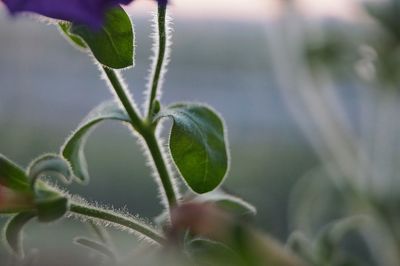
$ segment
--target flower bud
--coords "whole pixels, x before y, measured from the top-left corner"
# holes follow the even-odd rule
[[[29,210],[33,209],[35,205],[34,202],[32,194],[16,191],[15,191],[11,189],[0,184],[0,213],[12,213],[19,212],[25,210]]]

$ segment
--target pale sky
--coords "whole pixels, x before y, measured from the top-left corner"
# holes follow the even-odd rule
[[[219,18],[224,19],[247,20],[264,20],[268,17],[272,17],[279,14],[281,0],[171,0],[171,4],[170,10],[175,17],[184,17],[196,19]],[[353,0],[296,0],[302,12],[310,16],[332,16],[341,17],[346,19],[350,19],[359,12]],[[148,12],[155,9],[154,1],[144,0],[136,0],[129,9],[134,13],[139,13]]]
[[[255,21],[263,21],[268,18],[272,18],[280,13],[280,3],[284,0],[170,0],[171,4],[169,8],[174,17],[180,17],[192,19],[206,19],[210,18]],[[312,17],[329,16],[338,17],[351,20],[361,13],[356,3],[362,0],[294,0],[298,5],[300,10],[308,16]],[[155,1],[151,0],[135,0],[128,9],[133,15],[143,15],[155,10]]]

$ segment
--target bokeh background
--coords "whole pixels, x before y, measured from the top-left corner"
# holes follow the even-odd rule
[[[269,30],[275,30],[284,11],[281,1],[253,0],[220,0],[216,1],[174,0],[171,9],[173,31],[171,60],[164,85],[162,104],[178,101],[196,101],[208,103],[220,112],[226,120],[231,150],[231,169],[225,186],[256,206],[259,214],[254,218],[254,224],[283,242],[288,238],[291,228],[289,210],[291,194],[298,179],[320,167],[320,161],[290,112],[282,97],[269,46]],[[99,72],[88,57],[71,47],[58,32],[54,25],[48,25],[26,15],[11,19],[0,3],[0,152],[25,167],[34,157],[47,152],[57,152],[65,139],[87,113],[99,103],[110,98],[111,94],[99,76]],[[92,201],[109,204],[117,208],[126,208],[130,212],[149,219],[156,217],[161,211],[155,184],[138,145],[128,129],[116,123],[107,122],[96,130],[89,140],[86,151],[92,179],[88,186],[74,185],[68,189]],[[26,232],[27,248],[38,248],[39,252],[57,253],[57,257],[47,256],[49,265],[71,265],[80,251],[70,242],[75,235],[88,234],[78,221],[67,220],[50,226],[30,224]],[[129,9],[135,26],[136,36],[136,67],[123,73],[137,102],[141,103],[146,86],[152,43],[151,13],[155,8],[154,3],[137,0]],[[344,28],[355,27],[363,15],[361,8],[351,1],[325,0],[311,1],[296,1],[295,5],[304,22],[310,25]],[[348,103],[353,101],[352,83],[341,80],[341,87]],[[119,244],[129,251],[130,239],[122,234],[116,233],[121,240]],[[0,248],[0,259],[5,256],[4,249]]]

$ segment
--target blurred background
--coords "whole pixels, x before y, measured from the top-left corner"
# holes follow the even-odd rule
[[[174,0],[171,7],[173,31],[171,60],[163,89],[163,104],[179,101],[196,101],[208,103],[221,113],[226,120],[231,148],[231,169],[225,187],[257,206],[258,214],[252,223],[285,243],[292,231],[300,229],[311,238],[331,220],[360,213],[342,192],[349,188],[366,193],[386,206],[386,195],[397,214],[396,168],[397,148],[397,101],[395,63],[396,35],[380,28],[381,24],[368,15],[362,2],[332,0],[316,1],[222,0],[216,1]],[[12,19],[0,5],[0,152],[25,167],[34,157],[47,152],[57,152],[64,140],[94,106],[112,96],[99,77],[99,72],[88,57],[77,51],[58,33],[55,25],[47,25],[27,15]],[[73,185],[70,190],[92,201],[103,202],[153,220],[161,211],[155,185],[138,146],[128,129],[116,123],[107,122],[96,130],[89,140],[86,151],[92,179],[88,186]],[[77,221],[67,220],[48,227],[32,223],[27,230],[26,239],[28,248],[38,248],[39,252],[57,252],[58,257],[47,263],[55,265],[71,265],[79,251],[70,241],[76,235],[88,233]],[[155,5],[150,1],[138,0],[129,7],[136,30],[136,67],[123,73],[137,102],[142,102],[151,54],[151,20]],[[365,256],[365,265],[380,265],[360,239],[360,235],[353,235],[344,245]],[[380,51],[394,62],[390,65],[379,63],[379,69],[374,64]],[[117,233],[122,243],[130,243],[130,238]],[[4,249],[0,248],[0,258],[5,257]],[[375,128],[386,128],[383,132]]]

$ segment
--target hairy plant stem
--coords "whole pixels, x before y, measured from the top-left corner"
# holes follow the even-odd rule
[[[165,162],[165,158],[163,157],[161,149],[155,134],[154,130],[151,130],[150,133],[145,133],[141,136],[143,136],[151,154],[162,184],[165,192],[168,203],[169,209],[171,209],[177,205],[177,200],[176,193],[169,171]]]
[[[124,87],[122,83],[119,79],[114,70],[103,67],[104,70],[115,92],[129,116],[133,127],[144,139],[148,147],[153,160],[158,172],[168,203],[169,210],[177,204],[177,199],[175,191],[171,177],[161,150],[160,145],[157,140],[155,130],[153,124],[143,120],[139,115],[133,106],[134,104],[128,95],[127,91]]]
[[[159,88],[166,55],[167,41],[166,18],[166,5],[158,2],[158,16],[157,20],[158,32],[158,53],[155,67],[153,74],[148,102],[149,106],[146,120],[149,125],[153,125],[152,117],[154,113],[154,109],[157,92]],[[158,172],[167,197],[169,208],[170,209],[176,205],[177,203],[176,191],[164,158],[160,146],[156,137],[154,128],[150,128],[149,133],[142,134],[148,146]]]
[[[176,190],[175,189],[164,157],[163,157],[161,148],[156,136],[154,126],[151,120],[153,115],[154,103],[161,78],[162,70],[165,58],[167,42],[166,21],[166,6],[162,4],[158,4],[158,24],[159,40],[157,60],[151,84],[151,91],[149,95],[149,104],[147,117],[143,120],[135,110],[134,105],[122,83],[119,79],[114,70],[103,67],[104,70],[115,92],[128,114],[131,120],[131,123],[134,128],[144,139],[148,147],[159,175],[168,203],[169,210],[177,204]]]
[[[166,240],[162,235],[155,230],[144,224],[136,220],[127,218],[127,217],[113,213],[112,211],[101,209],[96,207],[92,207],[76,203],[71,203],[70,208],[70,212],[87,217],[98,219],[104,221],[110,222],[133,230],[139,233],[160,244],[165,244]]]
[[[166,18],[166,5],[159,3],[158,6],[158,16],[157,20],[158,32],[158,52],[157,59],[151,83],[148,106],[147,120],[150,121],[154,111],[154,102],[156,98],[162,73],[164,61],[165,60],[167,44]]]
[[[126,89],[116,73],[115,70],[113,70],[103,66],[103,69],[115,92],[118,98],[122,104],[128,115],[131,121],[132,126],[139,132],[139,134],[142,130],[143,132],[144,124],[140,116],[137,112],[134,107],[134,104],[130,98]]]

